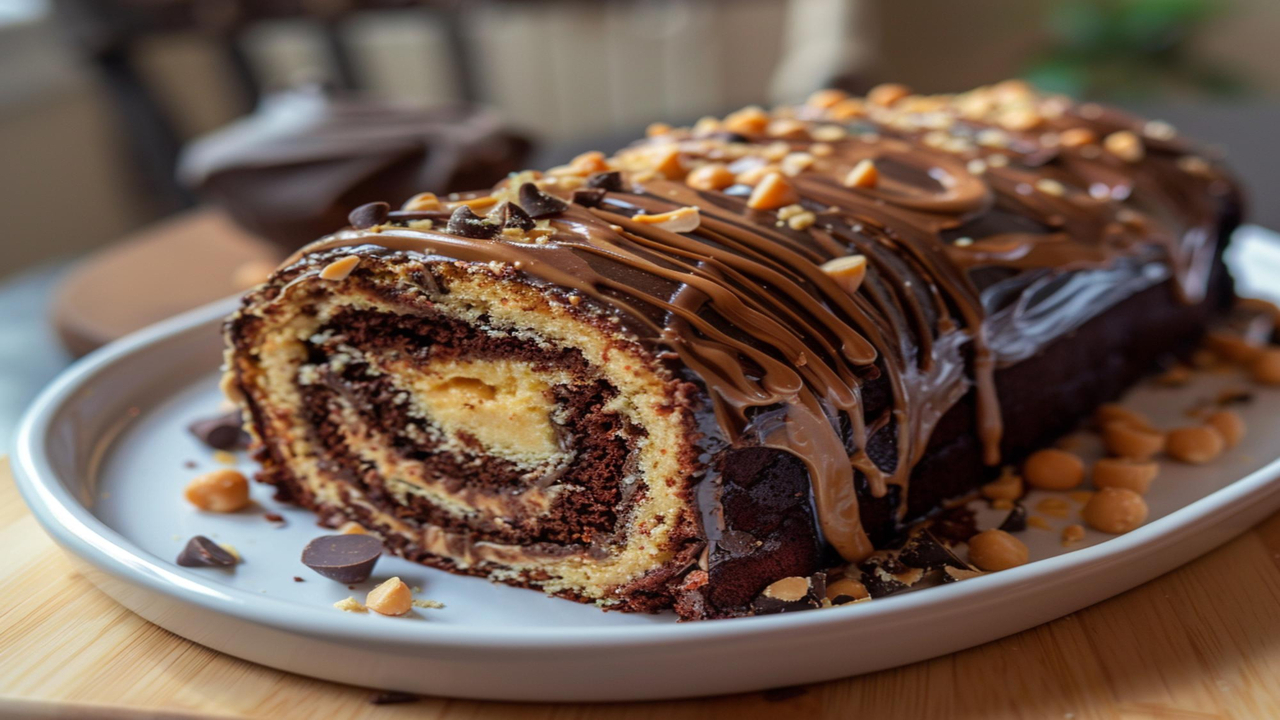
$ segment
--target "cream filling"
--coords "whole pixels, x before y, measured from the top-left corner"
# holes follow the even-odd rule
[[[497,280],[490,272],[474,266],[437,266],[449,292],[427,298],[435,310],[499,336],[516,337],[550,349],[576,348],[596,371],[620,393],[609,406],[648,433],[635,443],[638,473],[647,490],[634,507],[623,545],[603,560],[582,553],[560,557],[536,556],[517,546],[468,541],[435,526],[416,529],[365,504],[374,517],[399,533],[418,534],[422,548],[469,568],[484,562],[505,566],[491,571],[495,580],[514,579],[530,572],[549,577],[536,583],[549,592],[572,591],[609,603],[612,590],[673,559],[670,537],[689,511],[682,496],[686,483],[681,466],[682,449],[687,446],[684,417],[669,406],[666,383],[626,342],[580,319],[523,283]],[[321,502],[339,504],[338,485],[324,474],[300,424],[301,397],[295,384],[305,360],[308,340],[338,311],[348,308],[398,314],[412,309],[346,288],[325,281],[326,294],[291,304],[290,295],[319,280],[312,277],[294,281],[261,317],[270,324],[258,339],[257,370],[244,374],[250,392],[265,398],[274,437],[291,468],[309,483]],[[517,416],[506,429],[517,428],[518,407],[533,408],[531,435],[488,446],[531,459],[550,457],[543,424],[550,416],[531,399],[536,383],[512,368],[497,367],[482,377],[474,367],[485,363],[460,363],[411,381],[407,390],[420,411],[453,430],[483,426],[487,417]],[[390,486],[419,493],[438,506],[500,517],[474,493],[454,493],[424,478],[421,486],[408,479],[413,477],[380,441],[357,437],[353,451],[374,462]],[[401,265],[378,280],[420,290],[406,275],[416,267]],[[487,402],[497,398],[500,388],[515,402],[481,410]],[[301,314],[304,306],[314,307],[314,313]],[[549,508],[551,495],[541,496]]]

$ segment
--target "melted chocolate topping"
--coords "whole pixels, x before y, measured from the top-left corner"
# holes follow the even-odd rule
[[[593,175],[619,172],[604,198],[551,213],[537,228],[469,238],[441,231],[447,210],[433,224],[418,220],[338,233],[305,248],[293,257],[346,247],[418,253],[436,259],[508,264],[537,282],[572,290],[618,318],[623,328],[657,351],[673,351],[692,378],[706,385],[715,422],[703,422],[708,456],[729,445],[760,445],[790,450],[809,467],[816,515],[826,540],[848,560],[859,560],[874,550],[861,527],[855,479],[861,474],[871,495],[881,497],[897,484],[904,510],[908,479],[940,417],[973,386],[977,389],[979,430],[989,465],[1000,463],[1001,420],[993,379],[995,367],[1017,362],[1120,300],[1172,277],[1186,301],[1203,296],[1222,208],[1236,193],[1231,181],[1164,125],[1034,92],[1012,81],[950,97],[874,91],[866,101],[822,92],[804,106],[766,112],[755,107],[687,129],[654,128],[649,139],[608,159],[591,153],[562,168],[512,177],[492,193],[508,203],[539,196],[567,199]],[[866,257],[866,279],[850,294],[826,262],[853,254]],[[886,411],[868,418],[863,393],[872,381],[886,383],[892,396]],[[865,451],[870,434],[891,432],[897,457],[874,462]],[[714,506],[716,477],[710,472],[698,494]],[[705,522],[709,540],[720,538],[713,511]]]

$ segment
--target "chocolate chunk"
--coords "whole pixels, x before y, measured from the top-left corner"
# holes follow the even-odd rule
[[[534,220],[519,206],[509,202],[503,202],[487,215],[487,219],[492,223],[504,229],[516,229],[524,231],[532,230],[536,225]]]
[[[382,552],[382,543],[373,536],[361,534],[326,535],[312,540],[303,550],[301,562],[318,573],[335,581],[346,584],[363,582],[369,578]]]
[[[454,210],[448,221],[446,229],[448,233],[464,237],[476,239],[486,239],[494,237],[499,231],[499,226],[486,221],[479,217],[467,206],[463,205]]]
[[[597,207],[601,205],[607,193],[603,188],[583,188],[574,190],[572,197],[572,202],[585,207]]]
[[[198,420],[188,425],[188,430],[199,440],[204,444],[213,449],[227,451],[244,449],[248,447],[250,439],[248,434],[244,431],[241,411],[237,409],[214,417]]]
[[[1015,504],[998,529],[1007,532],[1021,532],[1027,529],[1027,512],[1025,507],[1021,504]]]
[[[924,569],[907,567],[902,563],[891,558],[873,557],[858,565],[862,573],[860,580],[870,596],[875,599],[910,588],[926,576]]]
[[[953,553],[951,549],[926,530],[911,537],[898,555],[898,560],[905,566],[931,571],[940,569],[948,566],[967,570],[968,565]]]
[[[210,539],[204,536],[197,535],[190,539],[176,559],[177,564],[184,567],[230,567],[236,564],[236,558],[228,551]]]
[[[415,694],[396,691],[380,691],[371,695],[369,699],[370,703],[376,705],[399,704],[419,701],[421,697]]]
[[[569,204],[561,199],[543,192],[534,184],[530,182],[526,182],[519,187],[518,194],[519,205],[533,218],[544,218],[562,213],[569,208]]]
[[[599,189],[611,192],[619,192],[624,190],[621,173],[618,171],[608,171],[604,172],[595,173],[589,176],[586,182],[587,188]]]
[[[385,202],[371,202],[360,206],[351,211],[348,216],[348,220],[351,226],[356,229],[367,229],[382,224],[387,220],[390,210],[389,204]]]
[[[815,609],[821,607],[826,592],[825,573],[817,573],[808,577],[799,576],[783,578],[767,586],[752,603],[752,610],[757,614],[772,614]]]

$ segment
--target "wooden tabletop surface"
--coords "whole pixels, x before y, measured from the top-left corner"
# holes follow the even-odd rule
[[[1280,513],[1210,555],[1121,596],[1037,628],[954,655],[857,678],[771,692],[683,701],[601,705],[489,703],[430,698],[400,705],[373,705],[370,690],[309,679],[242,661],[193,644],[135,616],[94,588],[42,531],[19,498],[6,461],[0,457],[0,693],[0,718],[147,718],[160,717],[450,719],[733,719],[805,717],[867,718],[876,720],[957,718],[989,720],[1003,718],[1280,718]]]

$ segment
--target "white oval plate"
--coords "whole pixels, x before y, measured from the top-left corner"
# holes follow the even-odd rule
[[[254,487],[255,508],[229,516],[199,513],[182,500],[182,486],[195,474],[219,465],[184,429],[191,420],[216,412],[220,320],[235,306],[229,300],[154,326],[84,358],[50,386],[27,413],[16,449],[18,485],[37,519],[105,592],[142,617],[195,642],[264,665],[344,683],[438,695],[486,699],[559,701],[636,700],[728,693],[814,682],[883,669],[960,650],[1035,626],[1132,588],[1214,548],[1280,508],[1280,423],[1272,422],[1280,391],[1251,389],[1258,399],[1240,408],[1251,428],[1246,442],[1206,468],[1166,464],[1149,497],[1152,520],[1131,534],[1114,538],[1094,533],[1065,553],[1057,530],[1076,519],[1050,519],[1055,531],[1028,529],[1024,534],[1036,563],[947,586],[821,611],[677,625],[672,617],[613,613],[384,557],[371,581],[352,590],[314,574],[298,561],[302,545],[322,532],[308,512],[274,503],[267,487]],[[417,610],[408,619],[342,613],[331,604],[351,594],[361,599],[374,583],[393,574],[422,589],[420,596],[445,602],[444,610]],[[1204,375],[1189,389],[1138,388],[1130,402],[1171,423],[1196,400],[1245,383],[1233,375]],[[180,568],[172,561],[188,537],[201,533],[235,546],[246,561],[232,570]],[[282,513],[288,524],[279,529],[261,517],[266,510]]]

